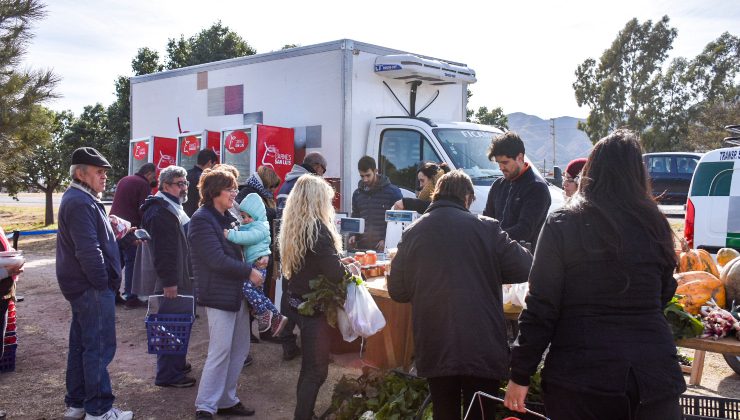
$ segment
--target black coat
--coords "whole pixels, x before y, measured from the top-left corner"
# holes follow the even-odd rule
[[[391,183],[385,175],[377,174],[378,179],[374,185],[368,186],[362,181],[358,182],[358,187],[354,192],[352,198],[352,210],[351,217],[362,218],[365,220],[365,233],[357,236],[357,249],[375,249],[379,241],[384,241],[386,233],[385,211],[391,209],[394,203],[402,198],[402,194],[399,188]]]
[[[154,267],[163,287],[178,286],[178,294],[190,294],[192,290],[189,265],[189,249],[186,236],[178,218],[169,208],[170,204],[165,199],[155,196],[149,196],[141,207],[143,213],[142,226],[151,235],[152,254],[154,258]]]
[[[183,209],[190,218],[198,208],[200,197],[198,188],[198,184],[203,171],[200,167],[196,166],[187,171],[187,174],[186,178],[189,183],[188,194],[188,200],[183,205]]]
[[[341,281],[345,274],[345,270],[335,249],[333,241],[328,229],[321,223],[318,238],[313,247],[305,256],[303,266],[288,279],[288,290],[290,294],[299,299],[305,294],[311,292],[309,281],[316,278],[320,275],[324,275],[331,281],[337,283]]]
[[[251,272],[251,266],[243,261],[242,248],[224,238],[223,229],[230,228],[234,219],[218,212],[212,205],[204,205],[195,212],[189,223],[188,230],[188,240],[190,245],[192,266],[195,282],[198,288],[198,301],[206,307],[235,312],[239,310],[243,299],[242,288],[243,284],[248,278]]]
[[[539,239],[529,280],[530,286],[525,309],[519,319],[520,333],[513,350],[511,376],[516,383],[526,386],[549,345],[542,381],[577,391],[615,395],[625,393],[629,372],[633,372],[638,384],[641,403],[681,394],[686,388],[676,356],[676,347],[662,309],[675,293],[676,283],[672,275],[674,267],[667,264],[661,264],[660,249],[636,220],[623,216],[615,218],[622,235],[622,251],[621,256],[607,246],[619,243],[614,234],[609,234],[601,217],[587,216],[565,209],[552,213],[544,226]]]
[[[389,296],[396,302],[411,302],[417,367],[420,377],[431,377],[464,375],[503,380],[508,377],[509,355],[502,299],[502,283],[525,283],[531,265],[532,255],[500,229],[498,221],[487,217],[473,215],[461,204],[445,200],[438,200],[431,205],[425,214],[403,232],[396,256],[393,261],[388,286]]]
[[[502,177],[496,180],[491,187],[483,214],[499,220],[502,229],[507,232],[513,240],[530,242],[534,248],[540,231],[545,220],[551,203],[550,193],[546,182],[530,168],[523,173],[517,179],[510,181]]]

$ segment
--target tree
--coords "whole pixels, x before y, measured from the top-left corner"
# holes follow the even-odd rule
[[[166,68],[172,69],[255,54],[255,50],[237,34],[218,21],[209,28],[202,30],[199,34],[192,36],[186,40],[182,34],[179,39],[170,38],[166,49],[168,54]]]
[[[630,20],[620,32],[610,47],[602,55],[598,63],[592,58],[585,60],[576,70],[576,80],[573,85],[578,106],[588,106],[591,110],[585,123],[579,123],[579,129],[584,130],[593,143],[618,127],[625,126],[641,132],[654,121],[652,102],[657,96],[661,66],[665,60],[677,33],[677,29],[669,27],[669,16],[665,16],[654,24],[649,20],[641,24],[635,19]]]
[[[69,111],[58,113],[40,106],[35,106],[27,123],[19,132],[20,140],[30,145],[27,153],[23,159],[16,160],[11,163],[11,171],[4,175],[3,185],[11,196],[16,196],[19,192],[31,189],[39,190],[45,193],[45,225],[54,224],[53,201],[53,193],[59,189],[68,177],[69,162],[72,150],[64,140],[65,134],[75,118]]]
[[[508,130],[508,118],[503,112],[501,107],[494,108],[489,112],[487,107],[481,106],[475,114],[475,122],[500,128],[504,130]]]
[[[281,50],[285,50],[295,48],[300,46],[300,44],[285,44],[281,49]]]
[[[52,91],[60,79],[50,70],[35,70],[21,69],[20,66],[28,44],[32,37],[31,24],[45,17],[44,5],[39,0],[17,0],[13,1],[0,1],[0,173],[6,174],[13,160],[24,159],[24,155],[32,145],[21,142],[19,138],[19,130],[31,122],[36,105],[56,96]]]

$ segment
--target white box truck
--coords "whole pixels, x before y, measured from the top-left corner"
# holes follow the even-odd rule
[[[346,39],[337,41],[210,63],[131,78],[131,138],[154,135],[178,137],[178,120],[184,130],[199,132],[261,123],[294,129],[295,161],[299,164],[306,152],[319,151],[328,159],[327,176],[340,188],[342,212],[350,212],[351,196],[359,181],[357,162],[364,155],[370,155],[378,161],[379,170],[401,188],[405,196],[414,196],[417,165],[423,161],[445,162],[452,168],[465,170],[475,182],[477,198],[471,210],[482,213],[490,185],[501,174],[496,164],[487,160],[486,151],[492,137],[501,131],[497,128],[465,122],[468,84],[476,81],[475,72],[464,64],[410,53]],[[553,209],[562,205],[562,191],[552,186]],[[256,161],[249,167],[254,170]]]

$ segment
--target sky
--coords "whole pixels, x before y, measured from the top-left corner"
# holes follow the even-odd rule
[[[447,1],[431,0],[423,2],[398,0],[348,1],[284,1],[179,0],[46,0],[48,16],[34,25],[35,34],[24,61],[30,68],[51,68],[62,79],[56,91],[63,97],[46,104],[56,110],[71,110],[78,116],[85,106],[100,103],[106,106],[115,100],[114,82],[119,75],[132,75],[131,62],[140,47],[148,47],[159,52],[163,59],[168,38],[191,37],[219,20],[239,35],[260,53],[278,50],[285,44],[311,45],[345,38],[466,64],[477,72],[478,82],[470,86],[473,94],[468,107],[502,107],[505,113],[522,112],[547,119],[563,116],[585,118],[590,109],[577,106],[572,87],[577,66],[588,58],[598,59],[630,19],[658,21],[664,15],[670,16],[670,25],[679,31],[669,57],[693,58],[725,31],[740,36],[740,0],[624,0],[616,3],[587,0],[535,1]]]

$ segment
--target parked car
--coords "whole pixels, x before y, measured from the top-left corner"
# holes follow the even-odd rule
[[[661,204],[685,204],[693,174],[699,160],[704,155],[700,153],[680,152],[661,152],[659,153],[648,153],[643,155],[644,162],[646,166],[651,179],[652,189],[652,194]]]

